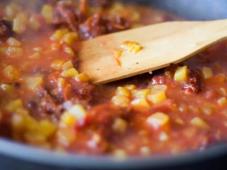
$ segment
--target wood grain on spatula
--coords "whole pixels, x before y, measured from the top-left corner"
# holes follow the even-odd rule
[[[81,63],[80,67],[80,71],[86,73],[94,83],[106,83],[114,81],[163,68],[171,64],[181,62],[187,59],[203,49],[218,41],[227,37],[227,20],[216,20],[218,21],[184,22],[186,21],[172,22],[168,22],[139,28],[112,34],[102,36],[83,42],[81,51],[79,55]],[[130,52],[124,52],[120,58],[122,64],[119,64],[114,56],[115,51],[121,49],[122,42],[127,41],[134,41],[139,43],[143,48],[142,50],[136,53]]]

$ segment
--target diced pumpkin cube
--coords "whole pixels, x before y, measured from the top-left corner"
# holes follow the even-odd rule
[[[192,119],[190,123],[195,126],[203,129],[208,129],[209,127],[207,123],[202,119],[198,117],[196,117]]]
[[[78,104],[77,104],[75,105],[74,105],[65,111],[61,117],[61,119],[60,124],[64,126],[66,125],[67,126],[71,126],[76,125],[74,124],[78,121],[82,121],[86,118],[87,114],[87,112],[82,105]]]
[[[16,39],[12,37],[11,37],[7,39],[7,44],[10,46],[15,46],[16,47],[21,46],[21,42]]]
[[[117,118],[114,122],[112,128],[115,132],[122,133],[124,133],[127,127],[127,122],[124,120],[120,118]]]
[[[10,112],[15,112],[19,109],[23,107],[23,105],[22,100],[18,99],[14,100],[10,102],[6,105],[6,110]]]
[[[28,20],[26,15],[24,13],[20,13],[14,18],[13,23],[13,31],[19,34],[24,32],[26,29]]]
[[[17,80],[18,79],[20,74],[18,70],[14,67],[10,65],[9,65],[5,67],[3,71],[5,77],[11,80]]]
[[[166,95],[166,91],[167,87],[166,85],[154,85],[156,86],[152,86],[151,89],[151,93],[148,97],[148,100],[154,104],[157,104],[162,102],[166,100],[167,99]]]
[[[76,119],[73,115],[68,112],[67,112],[63,113],[63,115],[61,116],[61,120],[60,121],[62,125],[71,126],[75,125],[76,121]]]
[[[16,3],[11,3],[5,7],[5,15],[7,19],[11,21],[18,13],[21,9],[20,8]]]
[[[23,49],[20,47],[9,46],[8,49],[7,47],[5,52],[7,56],[12,57],[19,57],[23,55]]]
[[[87,113],[87,112],[83,106],[79,104],[75,104],[77,105],[73,105],[70,109],[66,110],[73,115],[76,119],[76,120],[80,121],[86,117]]]
[[[174,80],[178,82],[182,82],[187,81],[188,77],[188,73],[189,71],[187,66],[181,66],[183,67],[178,67],[174,75]]]
[[[125,96],[120,96],[122,95],[118,96],[119,95],[115,96],[112,98],[112,103],[115,105],[123,107],[128,107],[129,103],[130,105],[130,101],[129,97]]]
[[[42,8],[41,13],[47,23],[51,23],[53,19],[54,14],[54,10],[52,6],[50,5],[44,5]]]
[[[79,73],[78,72],[75,68],[71,68],[67,70],[64,70],[61,74],[61,76],[68,78],[72,78],[78,76]]]
[[[74,56],[75,54],[73,49],[69,47],[64,47],[64,52],[70,56]]]
[[[61,29],[59,29],[54,32],[50,38],[52,41],[59,41],[59,43],[64,36],[65,35],[69,32],[69,30],[65,28]]]
[[[164,91],[159,91],[161,92],[158,92],[154,94],[152,94],[148,96],[148,100],[154,104],[157,104],[162,102],[166,100],[167,99],[166,95]]]
[[[148,98],[146,97],[150,94],[151,90],[149,89],[143,89],[141,90],[137,90],[133,91],[133,97],[136,98]]]
[[[116,91],[116,95],[119,96],[123,96],[130,97],[131,95],[130,91],[126,88],[124,87],[118,87]]]
[[[90,80],[87,74],[83,73],[81,73],[76,77],[76,81],[77,80],[81,82],[88,82]]]
[[[168,125],[170,121],[169,116],[166,114],[161,112],[157,112],[153,114],[147,118],[147,121],[148,125],[152,126],[154,129],[158,129],[163,128],[167,126],[168,126]]]
[[[131,101],[131,105],[136,109],[138,109],[142,107],[146,108],[150,108],[150,105],[146,98],[136,98]]]
[[[17,131],[21,130],[25,128],[25,123],[26,123],[23,115],[17,114],[13,114],[11,118],[11,124],[14,130]]]
[[[14,86],[10,84],[0,84],[0,89],[3,91],[8,93],[13,92],[14,88]]]
[[[131,91],[135,90],[136,88],[136,86],[132,84],[128,84],[130,85],[126,85],[125,88]]]
[[[47,138],[54,134],[56,130],[56,126],[51,122],[47,120],[43,120],[39,122],[39,133],[46,138]]]
[[[71,33],[66,33],[63,38],[62,41],[63,42],[70,46],[71,46],[76,42],[74,41],[78,40],[78,34],[75,32],[69,32]]]
[[[68,60],[70,61],[65,62],[62,66],[62,70],[67,70],[71,68],[73,68],[73,64],[72,61]]]
[[[134,107],[135,108],[143,107],[148,108],[150,107],[150,105],[147,99],[147,98],[151,91],[151,89],[150,89],[146,88],[148,89],[135,90],[134,89],[132,93],[133,101],[132,99],[131,103]]]
[[[223,106],[227,104],[227,98],[226,97],[222,97],[218,99],[217,102],[219,105]]]
[[[29,89],[34,91],[35,90],[36,90],[42,85],[43,81],[43,76],[41,75],[33,75],[35,76],[27,77],[25,80],[26,84]]]
[[[27,133],[36,133],[38,130],[38,125],[39,125],[38,121],[37,121],[32,117],[30,115],[26,114],[25,116],[24,114],[24,118],[26,122],[25,121]]]
[[[211,68],[207,67],[203,67],[202,70],[202,72],[204,79],[208,79],[212,77],[213,76],[213,72]]]

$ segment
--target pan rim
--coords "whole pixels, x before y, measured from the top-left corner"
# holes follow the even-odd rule
[[[208,160],[227,155],[227,145],[223,143],[224,144],[215,145],[201,151],[197,151],[187,152],[182,154],[176,155],[172,155],[143,157],[129,157],[124,160],[117,160],[112,157],[108,156],[86,156],[74,154],[62,153],[47,150],[33,147],[11,141],[4,139],[0,139],[0,154],[7,157],[16,159],[22,161],[44,165],[50,166],[70,168],[80,167],[81,168],[106,169],[126,169],[148,168],[160,168],[176,166],[185,165],[193,163],[197,163]]]

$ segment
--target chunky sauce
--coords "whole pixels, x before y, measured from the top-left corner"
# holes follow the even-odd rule
[[[101,86],[94,86],[85,74],[78,71],[79,59],[80,41],[105,34],[154,23],[178,19],[178,18],[164,12],[150,8],[101,0],[86,1],[80,0],[73,3],[69,1],[46,1],[37,5],[34,9],[15,2],[3,4],[0,13],[0,125],[0,136],[27,144],[58,151],[64,151],[72,153],[102,155],[113,155],[119,157],[125,157],[129,155],[135,155],[148,156],[154,154],[176,154],[191,150],[199,150],[227,139],[227,81],[226,77],[227,71],[227,42],[222,42],[208,49],[186,62],[156,72]]]

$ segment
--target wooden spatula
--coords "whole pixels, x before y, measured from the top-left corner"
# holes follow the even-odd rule
[[[83,42],[81,51],[79,55],[81,62],[80,71],[85,72],[91,79],[95,83],[105,83],[129,77],[163,68],[171,64],[181,62],[214,43],[227,37],[227,20],[218,20],[216,21],[186,22],[182,21],[176,22],[168,22],[144,27],[107,35]],[[136,51],[132,51],[122,48],[122,44],[127,42],[135,42],[140,48]],[[115,60],[117,56],[119,60]]]

